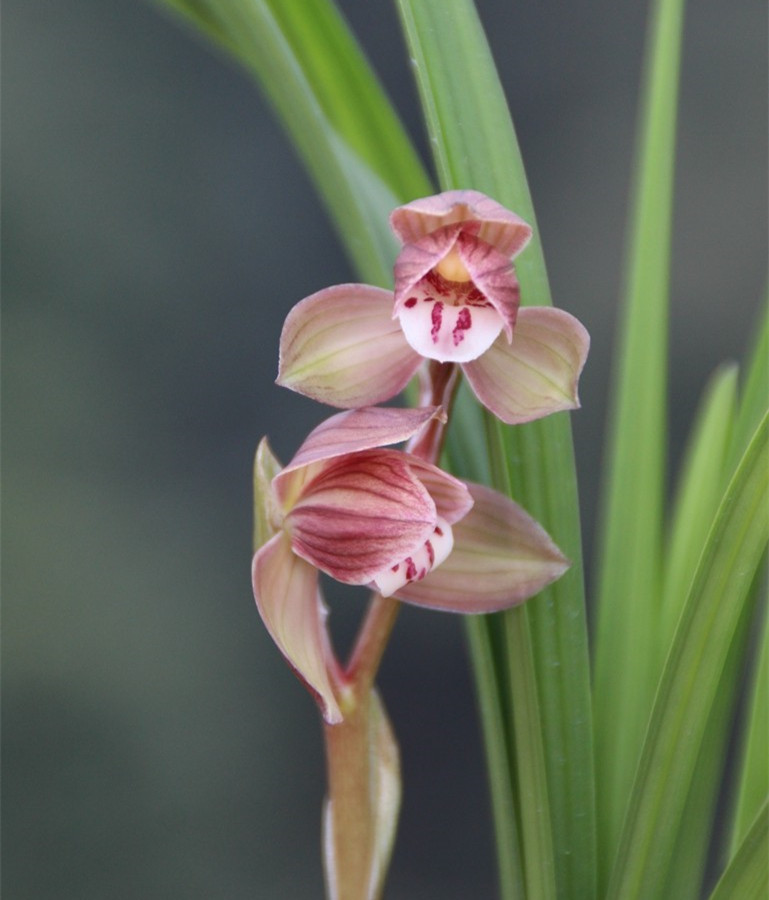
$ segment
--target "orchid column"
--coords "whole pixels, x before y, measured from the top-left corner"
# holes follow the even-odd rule
[[[517,216],[476,191],[455,191],[416,201],[393,212],[390,223],[404,244],[395,266],[395,293],[362,284],[328,288],[299,303],[287,318],[281,339],[279,383],[344,410],[314,429],[284,469],[263,440],[257,454],[255,479],[257,551],[253,563],[254,593],[261,616],[280,651],[317,700],[324,722],[330,789],[324,817],[324,851],[328,896],[346,900],[379,897],[393,841],[400,793],[397,746],[373,682],[401,600],[435,609],[467,613],[488,613],[521,603],[564,573],[569,564],[541,527],[513,501],[485,487],[461,482],[437,467],[460,366],[479,401],[506,423],[524,422],[577,406],[577,382],[590,343],[584,328],[569,314],[552,308],[519,308],[519,288],[511,258],[527,244],[531,229]],[[342,666],[333,651],[317,577],[320,570],[343,583],[370,586],[375,593],[348,663]],[[416,409],[377,408],[371,405],[394,397],[418,373],[422,405]],[[407,440],[407,450],[390,449]]]

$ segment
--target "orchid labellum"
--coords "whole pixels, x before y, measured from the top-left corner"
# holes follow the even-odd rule
[[[514,425],[578,406],[577,382],[587,355],[590,340],[583,326],[569,313],[549,307],[520,307],[520,290],[512,260],[530,241],[531,228],[519,217],[480,192],[461,189],[417,200],[393,211],[390,224],[403,245],[394,265],[394,293],[370,285],[348,284],[327,288],[301,301],[288,315],[281,338],[278,383],[330,405],[349,408],[386,401],[403,389],[425,359],[460,365],[479,401],[504,422]]]

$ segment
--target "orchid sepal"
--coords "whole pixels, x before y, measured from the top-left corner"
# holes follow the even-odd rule
[[[327,613],[319,592],[317,570],[294,553],[285,533],[278,533],[256,552],[253,560],[252,575],[254,595],[259,613],[273,640],[294,672],[317,700],[324,720],[330,724],[342,722],[342,715],[332,682],[333,673],[338,672],[338,665],[331,648],[325,621]]]
[[[274,478],[281,470],[281,464],[270,448],[266,437],[260,441],[255,455],[253,473],[254,509],[254,550],[258,549],[279,531],[279,526],[277,522],[278,514],[274,500],[271,485]]]
[[[502,421],[508,424],[521,424],[561,411],[579,408],[578,380],[585,363],[590,344],[589,334],[577,319],[565,311],[550,307],[525,307],[520,310],[512,344],[499,337],[485,354],[462,366],[469,384],[479,401]]]
[[[469,483],[468,488],[475,503],[469,513],[453,526],[454,540],[453,550],[442,565],[433,569],[424,579],[407,584],[395,593],[396,598],[412,604],[439,610],[469,614],[493,612],[520,604],[563,575],[570,564],[543,528],[516,503],[499,493],[481,485]]]
[[[390,223],[393,230],[404,244],[415,243],[427,234],[451,224],[464,223],[467,230],[472,229],[480,239],[490,244],[511,259],[523,250],[531,238],[532,229],[524,220],[489,197],[478,191],[466,189],[445,191],[439,194],[415,200],[396,209],[390,216]]]
[[[399,323],[392,318],[392,292],[364,284],[342,284],[319,291],[294,306],[285,320],[280,340],[278,384],[321,402],[346,409],[374,405],[400,393],[415,373],[422,360],[404,341]]]

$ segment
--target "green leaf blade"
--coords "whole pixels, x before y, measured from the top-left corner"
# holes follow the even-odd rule
[[[598,575],[598,598],[594,679],[594,700],[599,837],[600,885],[604,886],[618,840],[656,682],[657,652],[655,624],[660,611],[662,532],[667,423],[666,416],[669,270],[675,137],[684,0],[656,0],[647,42],[644,99],[639,129],[635,188],[617,368],[615,376],[605,484]]]
[[[549,805],[558,897],[591,897],[595,895],[595,828],[589,671],[581,560],[581,542],[569,418],[560,414],[530,425],[502,430],[504,450],[515,499],[542,523],[574,564],[565,577],[527,605],[541,734],[547,776],[546,795],[537,802]],[[548,281],[523,165],[507,107],[475,9],[469,2],[455,2],[448,17],[444,3],[437,0],[400,0],[399,9],[407,36],[442,188],[473,188],[486,193],[524,217],[535,229],[535,238],[516,263],[524,304],[550,305]],[[510,745],[511,765],[517,770],[518,762]],[[515,678],[527,678],[523,665]],[[502,656],[510,657],[510,645]]]
[[[662,887],[680,828],[680,823],[708,720],[714,707],[728,654],[751,592],[750,587],[769,539],[769,417],[765,417],[726,491],[691,588],[657,694],[608,894],[610,900],[652,900],[663,897]]]
[[[662,604],[658,628],[659,672],[662,667],[702,549],[728,477],[726,466],[727,453],[733,430],[737,404],[737,366],[731,365],[717,371],[705,391],[685,453],[666,546],[664,565]]]
[[[769,839],[769,800],[763,805],[733,858],[710,896],[710,900],[764,900],[769,890],[769,855],[766,850]]]
[[[751,822],[763,803],[769,798],[769,617],[764,609],[764,620],[757,664],[754,668],[747,715],[746,732],[740,758],[735,816],[731,831],[731,842],[730,853],[734,854],[747,832]]]
[[[416,194],[430,193],[430,183],[402,127],[335,6],[326,0],[300,0],[288,5],[275,0],[241,0],[225,4],[209,0],[157,0],[181,14],[229,52],[251,73],[262,87],[307,168],[346,249],[361,278],[373,284],[390,286],[397,245],[388,225],[388,215],[395,206]]]

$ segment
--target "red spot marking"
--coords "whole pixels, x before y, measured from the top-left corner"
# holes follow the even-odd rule
[[[422,580],[425,576],[427,574],[427,570],[423,568],[423,569],[420,570],[416,580]]]
[[[432,569],[434,562],[435,556],[433,547],[431,542],[428,539],[425,544],[426,549],[428,554],[429,561],[429,565]]]
[[[441,528],[438,526],[436,526],[433,532],[439,536],[443,536],[443,532]]]
[[[433,343],[437,343],[442,323],[442,314],[444,305],[442,301],[437,301],[433,307],[431,315],[432,326],[431,331],[431,335]]]
[[[410,297],[404,302],[404,306],[408,308],[413,308],[417,303],[417,298],[415,297]]]
[[[412,581],[416,578],[417,572],[416,566],[411,557],[407,557],[405,560],[406,567],[406,577],[408,581]]]
[[[463,307],[459,312],[455,326],[452,331],[453,343],[456,346],[464,340],[464,331],[469,330],[472,326],[472,320],[469,308]]]
[[[391,567],[391,571],[394,573],[398,571],[400,567],[400,563],[397,564]]]

